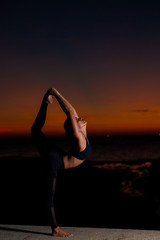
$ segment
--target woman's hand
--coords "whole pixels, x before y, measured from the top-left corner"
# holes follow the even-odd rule
[[[51,88],[51,93],[55,96],[59,94],[60,93],[56,90],[58,89],[52,88]]]
[[[52,104],[54,100],[53,97],[54,99],[54,92],[52,88],[49,88],[45,94],[43,98],[43,101],[47,104]]]

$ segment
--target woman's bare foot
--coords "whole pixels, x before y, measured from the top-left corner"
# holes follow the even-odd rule
[[[56,227],[53,231],[52,234],[52,236],[64,237],[68,237],[73,236],[73,234],[63,231],[60,227]]]

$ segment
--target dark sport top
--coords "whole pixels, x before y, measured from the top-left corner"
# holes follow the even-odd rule
[[[86,138],[86,147],[83,151],[76,153],[72,154],[74,157],[80,160],[84,160],[90,155],[91,151],[91,146],[88,142]]]

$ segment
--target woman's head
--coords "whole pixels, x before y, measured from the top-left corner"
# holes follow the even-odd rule
[[[80,118],[76,118],[78,125],[81,130],[84,129],[86,130],[87,123],[84,119]]]
[[[66,132],[66,137],[71,138],[73,137],[73,128],[71,122],[72,121],[68,118],[67,118],[64,123],[64,128]],[[87,123],[84,119],[80,118],[77,118],[76,116],[77,123],[79,127],[80,131],[85,131],[86,133],[86,129]]]

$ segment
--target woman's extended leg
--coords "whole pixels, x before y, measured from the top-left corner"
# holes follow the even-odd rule
[[[33,139],[35,144],[37,147],[39,152],[42,157],[46,158],[48,145],[47,142],[47,140],[45,136],[42,132],[41,130],[43,127],[45,123],[47,110],[48,104],[43,101],[42,102],[42,103],[39,111],[33,125],[31,129],[31,135]]]

